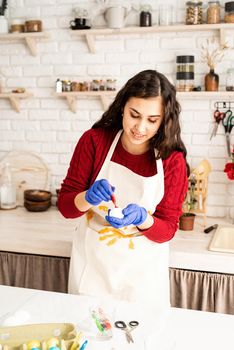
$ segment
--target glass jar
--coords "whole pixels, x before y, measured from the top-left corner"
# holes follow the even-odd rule
[[[147,27],[152,26],[152,23],[151,6],[147,5],[145,5],[141,7],[140,18],[140,27]]]
[[[106,82],[106,87],[107,91],[115,91],[116,89],[116,79],[107,79]]]
[[[227,23],[234,23],[234,1],[230,1],[232,2],[226,2],[225,5],[225,11],[224,22]]]
[[[0,194],[0,205],[1,209],[12,209],[16,207],[16,188],[12,178],[11,168],[9,163],[6,163],[4,166],[1,179]]]
[[[194,56],[190,55],[184,55],[182,56],[177,56],[176,61],[177,66],[176,73],[176,85],[177,91],[192,91],[194,87]]]
[[[207,17],[207,23],[209,24],[213,24],[220,23],[220,13],[221,9],[220,2],[218,1],[210,1],[208,2]]]
[[[62,91],[65,92],[70,92],[71,90],[71,81],[69,80],[63,80],[62,83]]]
[[[188,1],[186,4],[186,24],[190,25],[201,24],[202,24],[203,21],[202,20],[203,14],[202,1]]]
[[[226,91],[234,91],[234,68],[231,68],[227,70],[226,81]]]

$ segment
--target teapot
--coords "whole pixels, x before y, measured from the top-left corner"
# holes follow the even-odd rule
[[[109,6],[104,13],[104,17],[106,21],[107,25],[108,28],[117,29],[123,28],[129,15],[131,11],[131,8],[128,7],[123,5],[118,5],[112,4],[114,5]]]

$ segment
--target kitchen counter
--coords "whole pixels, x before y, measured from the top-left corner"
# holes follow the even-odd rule
[[[75,230],[77,219],[65,219],[58,211],[56,207],[51,207],[48,211],[37,213],[29,212],[24,208],[21,207],[13,210],[0,210],[0,250],[4,251],[53,256],[70,257],[71,251],[73,233]],[[207,271],[234,274],[234,254],[229,253],[210,252],[208,248],[213,233],[205,234],[203,232],[202,220],[197,218],[194,231],[182,231],[178,230],[174,238],[170,243],[170,267],[182,269]],[[207,218],[207,226],[211,225],[215,223],[223,225],[231,225],[227,220],[214,218]]]
[[[102,300],[89,297],[50,292],[38,291],[29,289],[12,287],[0,286],[0,326],[7,326],[21,324],[26,324],[56,322],[60,323],[64,322],[77,324],[77,329],[84,331],[84,336],[88,338],[89,343],[86,350],[124,350],[128,349],[137,350],[150,350],[154,349],[167,350],[185,350],[210,349],[214,350],[229,349],[233,348],[233,338],[234,316],[214,313],[171,308],[165,316],[159,312],[154,316],[154,320],[151,324],[152,330],[150,334],[157,334],[157,337],[146,336],[143,332],[143,328],[148,319],[148,315],[146,311],[141,309],[139,305],[134,305],[134,309],[130,303],[114,302],[110,304],[108,309],[106,309],[107,302]],[[109,317],[111,310],[113,320],[121,319],[128,321],[136,318],[139,322],[139,327],[132,332],[134,343],[130,345],[126,343],[124,332],[113,328],[113,336],[110,340],[104,341],[99,341],[93,337],[91,340],[87,333],[88,325],[90,325],[89,312],[90,307],[96,305],[100,305]],[[163,327],[160,332],[159,327]]]

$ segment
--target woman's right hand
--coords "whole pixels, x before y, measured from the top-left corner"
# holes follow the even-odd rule
[[[115,187],[111,186],[109,182],[105,179],[101,179],[94,182],[92,186],[90,188],[86,193],[85,196],[85,200],[92,205],[97,205],[101,203],[102,201],[106,201],[107,202],[111,200],[111,196],[113,193],[115,189]]]

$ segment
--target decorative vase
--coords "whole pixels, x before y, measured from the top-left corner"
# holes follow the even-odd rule
[[[205,91],[218,91],[219,85],[219,77],[214,71],[214,69],[210,69],[210,71],[209,73],[205,75]]]
[[[8,22],[5,16],[1,15],[0,16],[0,33],[8,33]]]

